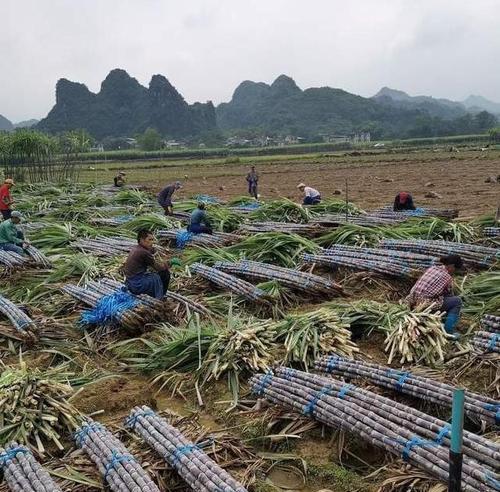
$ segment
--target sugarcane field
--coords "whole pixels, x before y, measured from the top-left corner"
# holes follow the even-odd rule
[[[446,491],[452,471],[456,397],[463,395],[459,482],[462,491],[500,491],[500,187],[482,179],[500,169],[500,154],[466,148],[452,161],[447,153],[426,149],[356,156],[346,154],[250,157],[230,163],[219,160],[131,162],[79,162],[51,169],[50,179],[29,179],[34,162],[17,159],[4,173],[6,204],[0,229],[0,402],[0,491],[164,491],[345,492]],[[430,187],[442,198],[425,197]]]

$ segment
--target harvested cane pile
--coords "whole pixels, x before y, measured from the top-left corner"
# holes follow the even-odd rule
[[[475,333],[472,342],[473,346],[478,352],[483,353],[500,353],[500,332],[493,333],[486,331],[480,331]]]
[[[37,337],[38,329],[37,325],[27,314],[8,299],[1,295],[0,296],[0,312],[7,317],[22,339],[33,339]]]
[[[430,207],[422,208],[418,208],[415,210],[404,210],[394,211],[392,206],[388,206],[372,211],[371,210],[370,215],[374,216],[390,218],[404,217],[408,218],[413,217],[435,217],[445,219],[453,219],[458,217],[458,210],[454,209],[439,209]]]
[[[333,379],[280,367],[275,372],[254,376],[251,381],[254,392],[271,402],[313,418],[324,424],[347,431],[425,471],[443,481],[447,481],[449,468],[450,424],[413,408],[352,385]],[[463,463],[462,484],[463,490],[469,492],[494,491],[499,479],[500,459],[500,445],[483,437],[465,431],[463,445]]]
[[[500,235],[500,227],[485,227],[483,230],[483,232],[484,236],[489,237],[499,237]]]
[[[72,242],[72,247],[76,248],[85,253],[90,253],[99,256],[107,256],[122,255],[128,253],[133,247],[137,245],[137,242],[123,237],[101,237],[99,236],[93,239],[80,239],[73,243]]]
[[[90,419],[79,428],[75,434],[75,440],[77,444],[97,466],[107,485],[114,492],[160,492],[158,488],[136,459],[118,439],[102,425]]]
[[[15,441],[3,449],[0,446],[0,468],[11,492],[62,492],[49,475],[35,459],[30,450],[23,446],[19,446]]]
[[[272,232],[291,233],[306,236],[314,236],[322,233],[322,228],[316,225],[296,223],[268,222],[253,222],[242,225],[239,230],[243,233],[253,233]]]
[[[288,268],[276,266],[271,264],[245,260],[241,260],[233,263],[229,262],[215,262],[214,267],[218,269],[232,274],[239,275],[263,281],[275,281],[291,289],[303,291],[313,296],[331,296],[339,293],[343,290],[341,286],[320,276]]]
[[[491,332],[494,333],[500,333],[500,316],[497,316],[489,314],[485,314],[481,321],[481,323],[485,331]]]
[[[173,244],[178,248],[183,249],[187,244],[191,244],[195,246],[212,247],[221,247],[241,240],[241,236],[235,234],[220,232],[215,232],[212,234],[194,234],[182,229],[175,229],[171,230],[161,230],[157,231],[157,237],[162,241],[168,242]]]
[[[218,491],[231,492],[246,492],[245,488],[234,479],[202,451],[205,444],[210,446],[211,442],[195,444],[187,439],[179,430],[172,426],[164,419],[153,412],[150,408],[145,406],[134,408],[126,422],[127,426],[139,434],[170,466],[174,468],[188,485],[194,490],[202,492],[214,492]]]
[[[327,215],[322,215],[312,218],[310,222],[312,224],[318,224],[324,226],[335,226],[349,224],[354,224],[367,227],[376,226],[390,226],[399,223],[407,218],[388,218],[376,217],[364,214],[360,215],[331,214]]]
[[[341,376],[348,379],[361,379],[386,388],[451,409],[453,396],[454,386],[406,371],[393,369],[389,367],[363,361],[350,359],[334,355],[323,357],[316,361],[315,367],[318,371]],[[483,395],[467,391],[465,397],[464,410],[470,418],[476,421],[484,421],[490,424],[500,425],[500,402]]]
[[[65,374],[58,371],[43,372],[36,369],[28,369],[25,363],[21,363],[18,368],[8,367],[4,369],[0,376],[0,419],[3,428],[0,437],[0,446],[13,441],[27,445],[42,456],[45,452],[45,443],[54,443],[60,451],[64,449],[60,441],[62,435],[75,430],[78,425],[78,411],[67,399],[73,395],[73,389],[65,381]]]
[[[240,279],[234,276],[219,270],[219,269],[206,266],[199,263],[195,263],[190,266],[190,270],[194,273],[199,275],[213,283],[219,287],[226,289],[250,301],[257,302],[267,302],[267,297],[265,292],[248,282]]]

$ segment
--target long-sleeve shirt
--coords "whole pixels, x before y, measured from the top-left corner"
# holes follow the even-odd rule
[[[452,277],[444,265],[436,265],[427,269],[414,285],[409,294],[408,300],[412,306],[421,303],[427,303],[434,302],[442,304],[444,297],[451,293],[451,289],[453,280]]]
[[[0,210],[9,210],[12,203],[13,202],[8,185],[4,184],[4,185],[0,186]]]
[[[190,220],[190,224],[193,225],[199,225],[201,224],[209,226],[210,222],[207,215],[205,210],[202,210],[198,208],[196,208],[191,214]]]
[[[304,189],[304,195],[307,197],[313,198],[318,197],[320,196],[320,192],[317,190],[311,187],[306,186]]]
[[[257,184],[259,179],[257,172],[252,172],[252,171],[248,173],[246,179],[249,184]]]
[[[7,219],[0,223],[0,244],[10,243],[11,244],[22,245],[24,241],[18,237],[18,230],[16,226],[11,219]]]
[[[158,195],[158,202],[161,206],[165,206],[172,205],[172,197],[175,191],[176,191],[175,184],[167,185],[163,190],[162,189]]]

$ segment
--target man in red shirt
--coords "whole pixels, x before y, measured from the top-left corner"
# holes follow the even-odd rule
[[[2,186],[0,186],[0,211],[2,214],[4,220],[11,218],[11,207],[14,202],[10,193],[10,189],[14,186],[14,182],[11,178],[7,178]]]
[[[439,310],[447,313],[444,327],[446,332],[458,338],[458,335],[454,329],[459,319],[462,302],[460,297],[453,295],[452,288],[452,275],[457,269],[461,269],[463,265],[461,257],[457,255],[451,255],[440,258],[441,265],[436,265],[428,268],[415,284],[411,290],[407,299],[411,307],[418,305],[435,303]]]

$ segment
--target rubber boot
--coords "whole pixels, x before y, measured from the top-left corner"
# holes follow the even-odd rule
[[[454,313],[449,313],[451,314],[448,314],[445,321],[444,328],[447,334],[451,335],[455,338],[453,339],[457,339],[460,337],[459,333],[454,330],[456,329],[454,329],[457,324],[459,319],[458,315]]]

